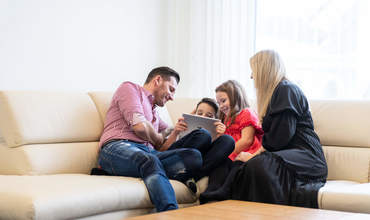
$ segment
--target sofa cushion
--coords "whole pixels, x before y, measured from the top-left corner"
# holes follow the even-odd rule
[[[28,144],[47,143],[70,142],[99,141],[103,125],[93,102],[86,93],[48,92],[24,91],[0,91],[0,130],[5,140],[9,147],[13,147]]]
[[[141,179],[128,177],[102,176],[94,176],[79,174],[61,174],[57,175],[33,176],[2,176],[0,183],[0,201],[6,201],[0,207],[0,219],[74,219],[99,214],[123,210],[144,209],[142,208],[152,209],[153,206],[149,198],[147,190]],[[170,180],[174,188],[177,200],[179,204],[192,204],[196,202],[196,198],[185,185],[177,181]]]
[[[102,122],[104,123],[105,118],[112,99],[114,93],[109,91],[97,91],[93,92],[89,92],[88,94],[93,101],[95,105],[98,110]]]
[[[369,203],[370,199],[370,183],[359,183],[351,181],[342,181],[338,180],[336,181],[328,181],[325,186],[320,189],[318,197],[319,208],[324,209],[344,211],[353,212],[370,213],[370,207]]]
[[[47,144],[38,144],[19,146],[21,147],[9,148],[4,144],[0,144],[0,174],[27,175],[55,174],[58,173],[89,173],[92,168],[96,166],[98,147],[98,142],[84,142],[80,143],[69,143]]]
[[[174,101],[170,101],[166,103],[166,106],[170,116],[171,120],[175,123],[176,123],[179,117],[182,117],[182,114],[185,113],[191,113],[195,108],[200,99],[194,98],[175,98]]]
[[[310,100],[310,106],[314,122],[315,130],[319,136],[323,145],[332,146],[366,147],[370,148],[370,138],[369,131],[370,117],[368,117],[370,110],[370,102],[368,101],[330,100]]]
[[[370,173],[370,148],[346,147],[323,146],[323,148],[328,167],[328,180],[342,180],[355,181],[361,183],[368,183],[370,179],[369,175]]]
[[[0,143],[6,142],[5,141],[2,136],[0,131]]]

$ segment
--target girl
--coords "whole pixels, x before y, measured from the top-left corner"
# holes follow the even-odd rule
[[[217,101],[220,106],[220,118],[227,128],[224,134],[228,134],[232,136],[236,142],[234,152],[228,157],[234,161],[240,152],[245,152],[245,155],[251,157],[257,153],[261,146],[260,141],[263,133],[259,124],[257,115],[250,108],[244,88],[235,80],[230,80],[225,82],[216,88],[216,97]]]
[[[233,152],[229,155],[229,159],[210,174],[208,187],[205,192],[201,194],[200,198],[201,204],[211,200],[222,200],[230,197],[230,187],[236,171],[243,162],[251,158],[259,152],[261,148],[261,139],[263,132],[258,122],[258,118],[255,113],[251,110],[243,87],[236,80],[228,80],[216,88],[216,98],[220,108],[220,114],[219,118],[226,127],[224,134],[232,136],[235,141],[235,147]]]

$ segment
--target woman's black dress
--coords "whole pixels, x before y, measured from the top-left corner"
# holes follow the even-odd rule
[[[262,140],[262,144],[266,151],[246,162],[240,169],[236,175],[232,185],[231,199],[289,205],[318,208],[317,198],[318,190],[325,184],[327,175],[327,165],[319,138],[315,132],[308,102],[302,91],[295,85],[287,80],[283,80],[275,89],[263,120],[262,127],[265,133]]]

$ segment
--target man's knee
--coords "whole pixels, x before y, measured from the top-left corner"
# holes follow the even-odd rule
[[[135,152],[132,159],[135,162],[138,169],[143,177],[154,174],[155,173],[163,173],[163,167],[161,162],[158,157],[152,154],[146,152],[140,151],[136,152]]]

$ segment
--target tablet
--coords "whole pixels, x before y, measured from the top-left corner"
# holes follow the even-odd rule
[[[189,114],[184,113],[183,116],[184,119],[187,124],[188,128],[187,130],[181,133],[181,137],[185,136],[186,135],[192,131],[196,129],[202,128],[208,130],[212,137],[212,140],[214,140],[217,134],[216,131],[216,125],[215,127],[214,123],[221,120],[218,119],[205,117],[197,115]]]

